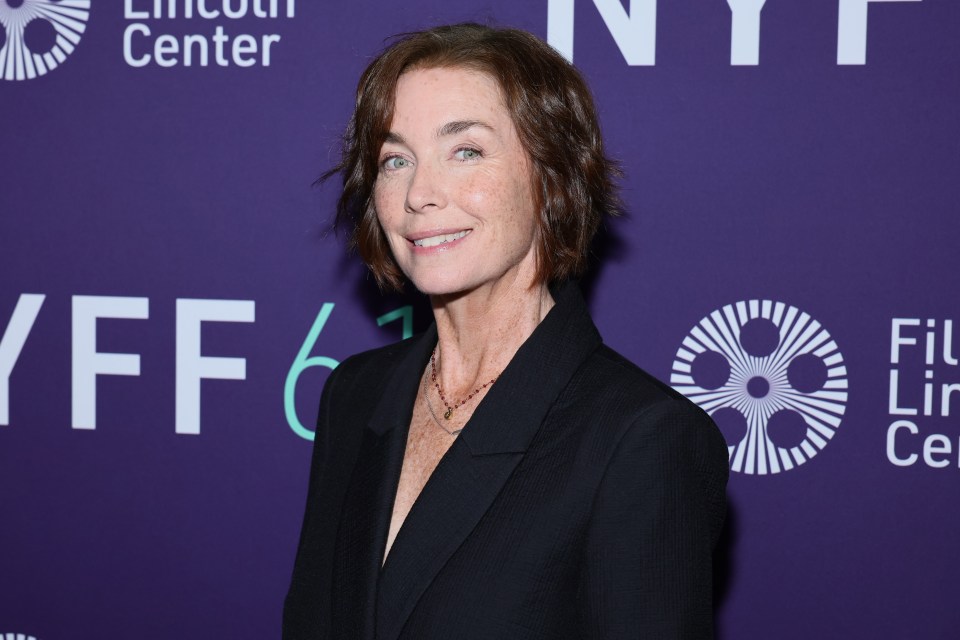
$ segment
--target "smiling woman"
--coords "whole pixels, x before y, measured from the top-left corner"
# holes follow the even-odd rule
[[[486,74],[455,68],[432,68],[409,71],[399,79],[391,131],[380,152],[380,173],[374,188],[374,208],[395,260],[403,273],[423,294],[436,295],[497,289],[502,283],[532,285],[536,275],[535,218],[530,165],[495,81]]]
[[[463,24],[408,35],[388,48],[364,71],[339,167],[345,181],[337,216],[382,287],[399,287],[405,278],[430,298],[436,324],[414,339],[347,359],[329,376],[321,400],[304,524],[284,613],[284,638],[416,638],[704,638],[712,634],[711,553],[723,520],[728,451],[714,424],[694,405],[603,345],[573,278],[583,270],[592,237],[603,217],[618,212],[614,164],[606,158],[590,93],[578,72],[549,46],[526,32]]]

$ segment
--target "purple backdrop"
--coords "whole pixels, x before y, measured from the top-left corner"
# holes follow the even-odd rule
[[[304,504],[313,414],[328,368],[352,353],[398,339],[429,320],[421,304],[402,297],[382,298],[327,228],[337,185],[310,186],[333,162],[358,75],[389,34],[468,19],[529,29],[572,56],[593,85],[611,153],[622,161],[629,216],[610,224],[598,251],[605,260],[586,283],[595,319],[608,344],[713,410],[731,446],[730,518],[719,561],[718,622],[722,638],[948,638],[958,634],[956,531],[960,493],[960,302],[959,223],[950,214],[959,198],[960,4],[953,1],[621,0],[343,2],[198,1],[154,2],[0,0],[0,142],[0,558],[0,633],[24,633],[38,639],[276,637]]]

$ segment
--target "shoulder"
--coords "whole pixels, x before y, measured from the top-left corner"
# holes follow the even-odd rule
[[[357,446],[364,426],[369,425],[373,413],[383,398],[389,394],[389,386],[396,370],[414,347],[416,341],[415,337],[396,343],[359,353],[349,357],[336,366],[326,379],[320,398],[315,433],[315,457],[321,455],[321,451],[333,448],[342,451],[351,450]]]
[[[593,421],[589,428],[604,432],[595,434],[594,439],[604,443],[602,455],[607,485],[614,478],[613,485],[623,490],[632,484],[642,488],[642,494],[649,496],[656,486],[684,499],[689,507],[695,507],[708,519],[712,538],[719,532],[725,509],[725,489],[728,477],[728,449],[723,437],[713,420],[699,406],[608,347],[602,345],[587,360],[578,375],[581,391],[592,395],[591,410],[601,414],[617,414],[607,420]]]
[[[320,398],[316,434],[325,438],[334,437],[334,434],[353,431],[352,426],[365,424],[380,401],[388,392],[389,382],[397,377],[393,374],[416,344],[417,336],[409,339],[352,355],[335,367],[324,384]]]
[[[666,422],[683,431],[704,430],[719,437],[719,432],[708,415],[698,406],[668,385],[664,383],[606,345],[600,345],[584,362],[572,380],[567,395],[572,395],[579,402],[592,404],[592,409],[607,414],[618,414],[623,428],[641,428],[645,425]]]
[[[722,435],[711,418],[701,408],[668,385],[657,379],[609,347],[601,344],[583,363],[564,394],[562,402],[578,414],[593,416],[584,426],[592,433],[586,434],[598,449],[595,453],[609,463],[626,458],[646,457],[659,466],[666,466],[677,471],[712,477],[711,483],[725,484],[728,461],[728,450]]]
[[[357,393],[363,396],[373,393],[385,386],[395,368],[400,364],[416,343],[420,335],[401,341],[350,356],[339,364],[330,375],[325,392],[338,397],[351,396]]]
[[[633,636],[673,638],[712,637],[712,553],[721,532],[726,511],[727,449],[719,432],[707,414],[689,400],[607,347],[598,347],[584,363],[573,382],[579,386],[580,403],[589,403],[589,411],[602,413],[607,419],[586,421],[581,441],[592,447],[591,460],[599,477],[593,487],[584,554],[584,623],[591,637],[620,637],[628,631]]]

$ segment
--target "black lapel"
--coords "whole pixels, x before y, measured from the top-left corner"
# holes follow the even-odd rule
[[[332,605],[333,637],[366,640],[374,639],[378,581],[414,403],[423,369],[436,342],[435,327],[413,340],[411,347],[391,371],[385,372],[383,390],[363,433],[357,457],[344,500],[336,542]]]
[[[488,509],[519,462],[555,400],[582,362],[602,342],[576,285],[568,284],[554,293],[556,305],[523,345],[478,407],[459,438],[440,461],[401,527],[381,574],[376,612],[378,640],[393,640],[399,636],[404,624],[424,591]]]

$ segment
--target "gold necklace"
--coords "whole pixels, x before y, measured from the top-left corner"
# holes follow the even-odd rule
[[[454,430],[449,430],[441,423],[434,410],[430,402],[429,395],[429,388],[426,375],[423,375],[422,395],[427,405],[428,410],[435,424],[445,432],[451,436],[455,437],[461,433],[462,428]]]
[[[436,365],[436,354],[437,348],[435,347],[431,354],[431,379],[446,409],[443,415],[444,419],[449,420],[453,414],[454,410],[458,408],[471,399],[481,391],[494,383],[498,379],[499,375],[490,380],[479,387],[462,399],[452,404],[446,399],[439,382]]]

